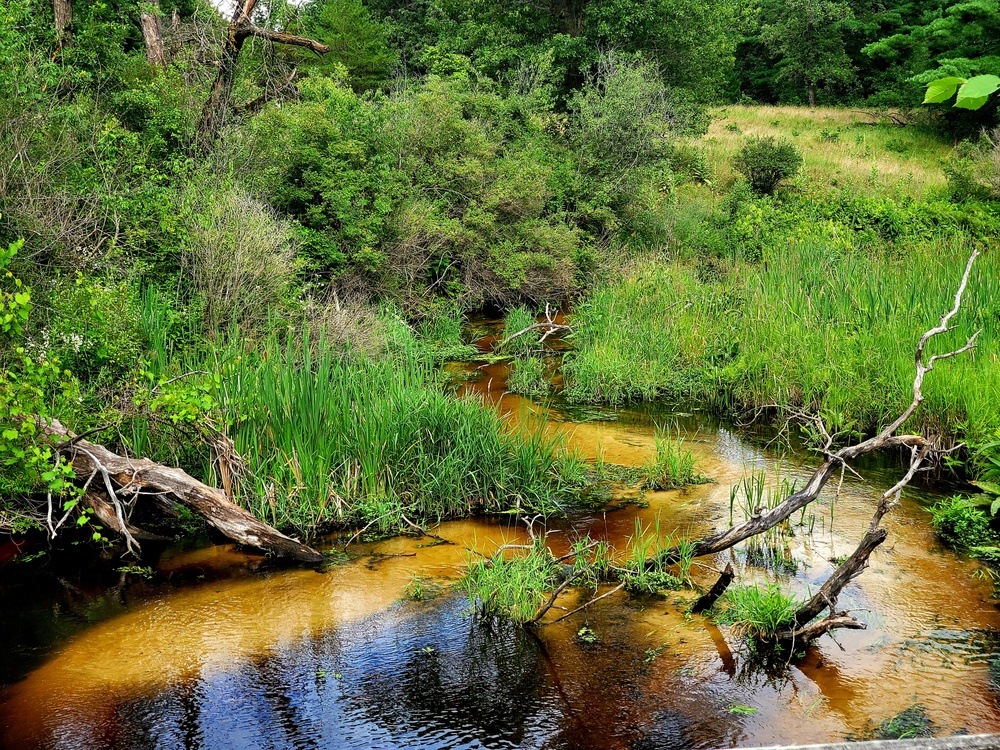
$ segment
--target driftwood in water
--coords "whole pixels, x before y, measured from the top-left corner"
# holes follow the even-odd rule
[[[323,562],[325,558],[317,551],[281,533],[257,519],[231,501],[223,491],[201,483],[180,469],[169,467],[144,459],[121,456],[100,445],[72,436],[70,432],[57,421],[41,426],[49,435],[64,441],[56,447],[72,464],[75,474],[94,492],[106,492],[105,505],[96,502],[95,514],[109,519],[108,526],[122,534],[130,550],[138,545],[137,536],[128,522],[122,498],[147,493],[155,494],[158,501],[183,505],[204,518],[207,523],[235,542],[254,548],[275,556],[312,564]]]
[[[730,584],[735,579],[735,573],[731,563],[728,563],[726,567],[716,582],[708,592],[702,596],[695,602],[690,611],[695,614],[709,610],[715,603],[725,592]]]

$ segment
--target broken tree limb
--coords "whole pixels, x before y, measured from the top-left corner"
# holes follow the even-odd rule
[[[105,527],[119,534],[124,535],[114,505],[98,493],[87,491],[81,499],[81,503],[92,510],[96,518]],[[167,537],[148,532],[127,523],[127,530],[133,539],[145,541],[168,541]]]
[[[204,147],[208,147],[214,141],[230,107],[230,99],[239,56],[245,41],[252,36],[273,42],[308,48],[317,54],[324,54],[329,51],[329,47],[314,40],[290,34],[263,29],[253,24],[252,16],[258,0],[244,0],[238,3],[228,27],[217,75],[203,109],[198,128],[198,133]]]
[[[54,419],[51,424],[41,424],[42,431],[53,437],[69,442],[62,451],[70,461],[78,478],[102,475],[109,495],[109,508],[101,510],[115,516],[115,525],[108,526],[118,529],[132,547],[136,538],[125,518],[119,496],[153,493],[185,506],[204,518],[207,523],[235,542],[280,557],[311,564],[321,563],[326,559],[317,551],[283,534],[257,519],[231,501],[222,491],[199,482],[180,469],[165,466],[146,459],[135,459],[118,455],[103,446],[84,440],[70,440],[74,436],[61,424]]]
[[[735,577],[735,573],[731,561],[726,567],[710,590],[696,601],[690,610],[693,614],[697,614],[706,611],[712,607],[715,603],[725,592]]]

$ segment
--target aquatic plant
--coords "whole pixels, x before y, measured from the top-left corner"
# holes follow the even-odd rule
[[[675,489],[694,484],[704,483],[708,480],[696,471],[696,459],[692,451],[683,447],[684,441],[678,430],[676,438],[662,428],[657,428],[654,438],[655,452],[646,462],[643,467],[644,475],[642,482],[642,488],[653,490],[664,490]]]
[[[766,642],[773,641],[779,632],[788,627],[792,622],[801,603],[791,596],[785,595],[777,585],[772,584],[765,586],[754,585],[750,586],[744,585],[732,586],[726,592],[716,611],[715,620],[730,625],[735,633],[749,640]]]
[[[526,624],[533,619],[559,581],[561,569],[556,560],[545,546],[541,538],[529,545],[515,545],[514,554],[507,555],[503,548],[491,557],[470,551],[465,573],[460,584],[479,617],[486,618],[496,617]]]
[[[425,352],[414,346],[375,359],[338,352],[306,333],[262,341],[256,350],[244,351],[234,339],[221,341],[209,355],[210,361],[190,367],[220,372],[213,420],[232,442],[229,480],[236,499],[272,525],[311,534],[325,527],[359,524],[384,532],[408,527],[412,523],[509,510],[546,514],[559,513],[589,481],[579,463],[566,449],[562,437],[545,435],[540,424],[524,426],[515,433],[496,412],[477,399],[454,399],[441,390]],[[224,480],[222,463],[204,469],[212,481]]]

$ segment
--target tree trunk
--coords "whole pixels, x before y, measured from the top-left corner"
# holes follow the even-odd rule
[[[72,22],[73,14],[72,0],[53,0],[54,16],[55,20],[54,22],[57,44],[60,48],[68,42],[70,33],[69,28]]]
[[[807,87],[808,99],[808,103],[810,108],[816,107],[816,88],[815,84],[809,84]]]
[[[167,63],[165,50],[159,23],[159,5],[158,0],[147,1],[139,3],[141,26],[146,49],[147,59],[151,67],[155,69],[161,69],[166,67]]]
[[[166,501],[182,504],[204,518],[207,523],[234,541],[272,555],[310,564],[317,564],[326,560],[322,554],[263,523],[235,504],[220,490],[203,484],[179,469],[165,466],[146,459],[119,456],[103,446],[75,437],[57,421],[42,425],[43,432],[65,441],[55,447],[70,459],[76,476],[82,480],[89,477],[91,485],[107,492],[106,508],[85,498],[85,502],[94,509],[102,521],[106,518],[109,527],[122,533],[131,546],[136,539],[124,515],[118,496],[139,496],[143,493],[156,493],[158,502]]]
[[[732,566],[732,563],[728,563],[726,567],[710,591],[698,599],[692,607],[690,611],[694,614],[703,612],[711,608],[716,602],[725,592],[735,577],[735,572]]]

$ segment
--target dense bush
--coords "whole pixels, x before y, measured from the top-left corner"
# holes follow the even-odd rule
[[[781,182],[797,175],[802,165],[802,156],[798,149],[789,141],[784,139],[779,140],[771,136],[750,138],[734,157],[733,167],[747,179],[752,189],[759,194],[768,195],[772,194]]]

